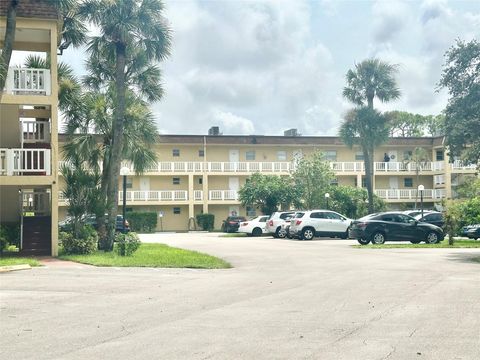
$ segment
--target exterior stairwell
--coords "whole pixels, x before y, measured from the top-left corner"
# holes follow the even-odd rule
[[[35,216],[27,217],[29,216],[23,218],[23,245],[21,251],[22,255],[51,255],[51,216]]]

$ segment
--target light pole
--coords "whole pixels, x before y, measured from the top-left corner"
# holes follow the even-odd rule
[[[417,186],[419,187],[417,188],[420,193],[421,209],[421,216],[423,219],[423,193],[425,189],[423,184],[422,186],[421,184]]]
[[[326,209],[328,210],[329,208],[328,203],[330,195],[329,193],[325,193],[325,196],[324,194],[326,201]]]
[[[127,176],[129,173],[129,168],[125,166],[120,169],[120,175],[123,176],[123,204],[122,213],[123,217],[122,224],[122,231],[125,235],[126,229],[126,196],[127,180]]]

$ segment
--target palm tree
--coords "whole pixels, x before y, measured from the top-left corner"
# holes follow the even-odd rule
[[[388,131],[386,118],[376,111],[373,106],[375,97],[382,102],[386,102],[396,99],[400,97],[400,92],[396,84],[394,76],[397,71],[397,66],[389,64],[378,59],[367,59],[360,63],[355,65],[355,70],[349,70],[346,75],[347,85],[343,90],[343,96],[358,107],[346,115],[345,120],[340,129],[340,135],[347,145],[352,146],[357,143],[361,146],[364,156],[365,171],[368,196],[368,202],[369,212],[374,212],[373,195],[373,163],[374,149],[382,143],[388,138]]]
[[[110,148],[110,164],[107,176],[108,223],[107,230],[108,241],[113,248],[118,199],[118,182],[124,137],[126,100],[128,74],[126,70],[128,64],[134,61],[135,57],[142,53],[148,63],[164,60],[169,54],[170,42],[170,31],[163,17],[163,3],[159,0],[125,0],[121,1],[101,0],[85,0],[80,9],[81,15],[99,29],[100,35],[92,38],[89,42],[88,50],[94,59],[97,53],[110,55],[103,60],[115,62],[115,68],[114,76],[115,100],[113,130]]]
[[[414,164],[415,168],[416,180],[417,189],[415,199],[415,209],[417,208],[418,198],[418,186],[420,183],[420,173],[427,167],[429,162],[431,161],[429,152],[424,148],[420,147],[416,147],[413,151],[411,156],[406,160],[410,163]]]
[[[7,11],[6,25],[4,41],[2,50],[0,54],[0,101],[2,96],[4,87],[5,86],[8,69],[13,49],[13,45],[15,40],[16,18],[16,12],[19,1],[17,0],[10,0],[8,4]]]

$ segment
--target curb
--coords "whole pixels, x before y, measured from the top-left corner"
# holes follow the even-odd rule
[[[31,266],[27,264],[24,264],[20,265],[2,266],[0,266],[0,273],[15,271],[20,270],[26,270],[31,269]]]

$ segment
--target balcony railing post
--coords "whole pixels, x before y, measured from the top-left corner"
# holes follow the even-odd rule
[[[5,152],[6,159],[5,157],[6,167],[6,172],[7,176],[9,176],[13,175],[14,169],[14,150],[12,149],[6,149],[6,154]]]

